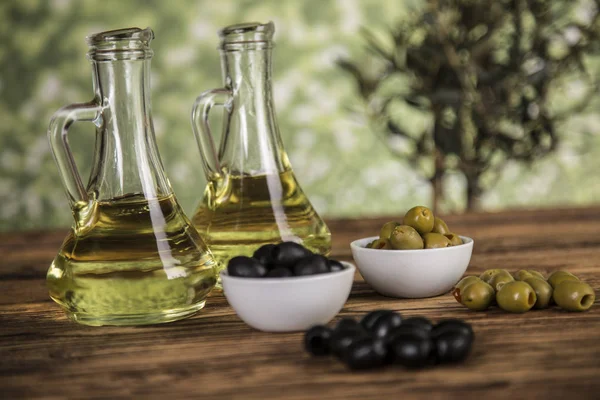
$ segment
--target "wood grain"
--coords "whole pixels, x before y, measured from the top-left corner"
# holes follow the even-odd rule
[[[381,398],[543,398],[600,398],[600,309],[598,302],[586,313],[567,313],[555,308],[518,315],[506,314],[495,308],[485,312],[470,312],[455,302],[450,295],[420,300],[393,299],[378,295],[357,275],[351,296],[339,316],[359,317],[368,311],[379,308],[395,309],[406,315],[424,315],[435,320],[450,317],[463,318],[473,324],[476,337],[473,353],[465,364],[411,372],[395,366],[371,372],[350,372],[333,359],[314,359],[303,353],[301,333],[271,334],[255,331],[240,321],[221,294],[214,294],[203,311],[190,319],[159,326],[127,328],[81,326],[68,321],[57,306],[49,300],[44,283],[45,271],[65,236],[64,232],[0,233],[0,398],[17,399],[107,398],[163,398],[288,399],[331,398],[350,399]],[[511,271],[532,267],[547,273],[557,269],[568,269],[592,285],[597,292],[600,288],[600,208],[589,208],[449,216],[445,219],[454,230],[475,239],[475,248],[468,274],[475,274],[489,268],[505,268]],[[333,255],[339,259],[352,260],[348,244],[352,240],[376,234],[384,219],[329,221],[334,240]]]

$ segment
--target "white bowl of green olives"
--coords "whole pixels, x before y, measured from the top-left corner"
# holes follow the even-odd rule
[[[354,259],[359,270],[365,281],[379,293],[389,297],[412,298],[423,298],[437,296],[449,292],[464,274],[469,264],[473,248],[473,241],[470,237],[460,236],[463,244],[449,247],[431,249],[411,250],[384,250],[367,248],[366,245],[379,238],[375,236],[357,240],[351,243],[351,248]]]
[[[225,297],[240,318],[251,327],[265,332],[284,332],[303,331],[316,324],[325,324],[332,320],[343,307],[351,291],[356,268],[353,264],[334,260],[312,253],[296,243],[286,242],[276,245],[266,245],[257,250],[252,257],[235,257],[229,261],[228,267],[220,273]]]
[[[468,267],[472,253],[473,239],[454,233],[442,219],[435,216],[429,208],[422,206],[417,206],[410,209],[403,217],[401,222],[391,221],[383,225],[378,236],[365,238],[351,242],[351,249],[359,270],[366,281],[380,294],[391,297],[417,298],[432,297],[446,293],[457,283]]]

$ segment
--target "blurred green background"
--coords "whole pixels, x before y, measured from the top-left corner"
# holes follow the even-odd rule
[[[189,122],[191,106],[197,95],[205,90],[221,86],[217,30],[223,26],[246,21],[274,22],[276,27],[274,58],[274,96],[280,130],[298,180],[318,211],[326,217],[399,214],[414,204],[429,204],[431,197],[430,184],[419,179],[406,163],[390,154],[387,142],[356,109],[364,106],[357,95],[354,81],[334,64],[339,57],[366,58],[365,42],[360,32],[362,27],[381,32],[405,16],[410,7],[419,7],[419,1],[375,0],[236,1],[232,0],[146,1],[4,0],[0,8],[0,230],[21,230],[68,226],[71,222],[70,211],[49,149],[45,130],[52,114],[63,105],[90,100],[92,96],[91,69],[86,58],[85,36],[100,31],[133,26],[153,28],[157,37],[152,44],[155,54],[152,64],[152,106],[158,144],[167,174],[184,209],[190,214],[201,197],[205,182],[198,153]],[[490,211],[507,208],[592,205],[600,196],[600,116],[590,111],[568,118],[561,128],[562,141],[558,150],[550,156],[529,166],[507,164],[497,183],[482,197],[482,208]],[[87,175],[94,140],[92,127],[83,125],[72,128],[69,138],[83,176]],[[464,182],[460,177],[450,175],[444,183],[447,197],[441,207],[444,212],[458,212],[464,209]],[[590,110],[598,110],[596,99]]]

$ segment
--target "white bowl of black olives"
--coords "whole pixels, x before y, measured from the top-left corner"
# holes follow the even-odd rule
[[[350,293],[356,268],[351,263],[341,262],[315,254],[298,244],[291,242],[285,242],[275,245],[269,244],[258,249],[252,257],[239,256],[231,259],[226,269],[220,273],[225,297],[241,319],[250,326],[261,331],[274,332],[288,332],[305,330],[316,324],[325,324],[334,318],[343,307]]]

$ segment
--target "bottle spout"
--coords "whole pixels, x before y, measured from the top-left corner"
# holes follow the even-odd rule
[[[91,35],[86,38],[87,43],[91,46],[104,42],[113,41],[120,41],[139,40],[148,45],[153,38],[154,40],[154,31],[149,27],[143,29],[135,27],[128,28],[106,31]]]
[[[269,21],[268,23],[264,24],[256,22],[242,23],[228,26],[219,31],[219,35],[221,39],[221,44],[220,48],[225,50],[234,47],[241,45],[262,45],[266,47],[272,47],[272,41],[275,30],[274,22]]]
[[[154,39],[154,31],[149,27],[143,29],[134,27],[129,28],[100,32],[86,37],[86,41],[90,47],[88,54],[88,58],[98,61],[109,61],[127,59],[147,59],[152,57],[153,53],[149,43]]]

